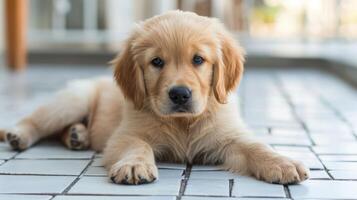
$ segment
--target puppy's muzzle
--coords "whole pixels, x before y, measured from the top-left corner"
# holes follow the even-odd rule
[[[190,89],[186,87],[182,86],[178,86],[171,88],[169,91],[169,95],[170,99],[173,104],[173,109],[171,110],[178,112],[186,112],[190,111],[190,106],[192,97],[192,93]]]

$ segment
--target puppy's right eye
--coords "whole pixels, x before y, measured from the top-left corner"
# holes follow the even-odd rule
[[[151,63],[154,67],[161,68],[163,67],[165,63],[164,60],[160,59],[162,58],[157,57],[155,58],[151,61]]]

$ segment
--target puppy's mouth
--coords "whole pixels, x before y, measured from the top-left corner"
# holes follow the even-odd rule
[[[187,117],[192,116],[196,114],[192,108],[192,106],[190,105],[170,105],[169,108],[166,109],[161,111],[160,114],[161,116],[166,117]]]
[[[190,117],[195,116],[198,114],[196,110],[195,109],[193,102],[188,102],[185,104],[180,105],[174,104],[170,102],[163,103],[159,102],[155,102],[154,101],[153,106],[155,113],[162,117]]]
[[[191,106],[192,105],[173,105],[170,110],[170,114],[176,114],[174,113],[185,114],[193,114],[193,112]]]

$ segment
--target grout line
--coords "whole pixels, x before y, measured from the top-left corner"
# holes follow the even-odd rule
[[[284,185],[284,190],[286,197],[286,198],[291,199],[292,199],[290,191],[288,187],[288,185]]]
[[[329,171],[318,155],[310,146],[309,148],[311,151],[316,157],[322,165],[324,168],[324,170],[328,175],[331,179],[331,180],[335,180],[332,175],[331,175]]]
[[[319,97],[323,104],[324,104],[330,108],[339,118],[342,121],[348,126],[351,132],[350,133],[355,137],[353,138],[357,139],[357,134],[354,130],[354,128],[352,124],[350,122],[342,113],[342,112],[332,105],[330,102],[320,95],[319,96]],[[312,90],[316,93],[314,90],[314,89]]]
[[[290,106],[293,114],[296,119],[302,124],[303,128],[306,132],[309,139],[312,145],[307,146],[310,150],[312,152],[322,165],[324,169],[324,170],[329,176],[332,180],[334,180],[332,176],[322,161],[316,153],[316,152],[313,151],[312,146],[315,146],[316,144],[313,140],[310,134],[310,132],[304,121],[302,120],[296,112],[295,107],[290,98],[288,94],[285,89],[280,85],[284,84],[282,83],[277,75],[275,75],[275,79],[274,79],[278,88],[282,93],[282,94]]]
[[[67,194],[70,189],[77,183],[88,169],[94,161],[95,155],[96,154],[93,154],[91,160],[87,165],[77,177],[68,187],[67,185],[67,189],[66,187],[61,194],[64,195],[62,194]]]
[[[181,199],[185,192],[187,185],[191,172],[192,166],[191,164],[187,164],[186,167],[185,171],[183,172],[185,172],[185,176],[181,181],[180,189],[179,191],[179,195],[177,196],[177,200],[181,200]]]
[[[316,144],[312,138],[310,134],[310,132],[305,123],[299,116],[296,111],[295,107],[290,98],[285,88],[281,86],[283,85],[283,83],[280,79],[277,74],[275,74],[273,79],[275,83],[275,84],[282,95],[285,99],[286,101],[289,105],[292,113],[294,117],[297,121],[298,122],[302,125],[302,127],[305,131],[307,136],[310,141],[312,146],[315,146]]]
[[[229,197],[232,197],[232,193],[234,184],[234,179],[229,179]]]
[[[4,161],[4,162],[0,164],[0,166],[1,166],[8,162],[8,161],[16,159],[15,157],[19,155],[21,152],[17,151],[16,152],[16,153],[10,157],[6,159],[0,159]],[[3,143],[6,143],[4,140]],[[12,150],[10,151],[14,151],[16,150]]]

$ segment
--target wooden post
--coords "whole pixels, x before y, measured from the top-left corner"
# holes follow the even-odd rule
[[[202,16],[206,16],[210,17],[212,14],[212,0],[203,0],[201,1],[196,1],[194,10],[197,14]]]
[[[182,10],[182,4],[183,4],[182,0],[176,0],[176,5],[177,9]]]
[[[10,69],[17,71],[25,69],[27,62],[26,32],[27,22],[27,0],[5,0],[5,21],[6,27],[5,25],[6,39],[6,52],[7,64]]]

